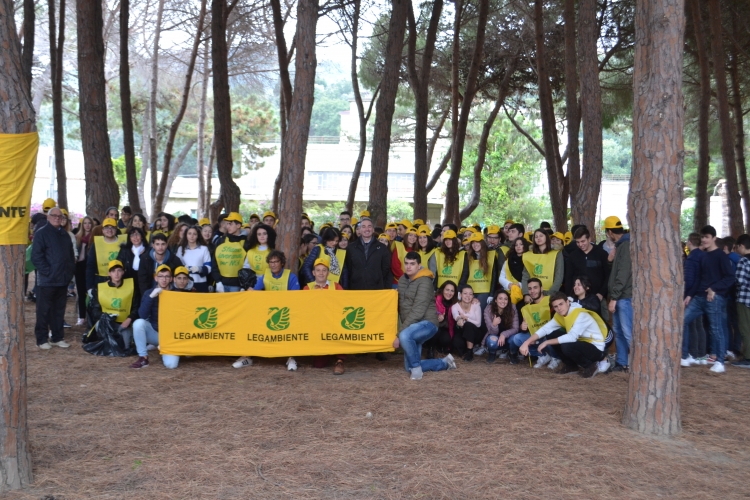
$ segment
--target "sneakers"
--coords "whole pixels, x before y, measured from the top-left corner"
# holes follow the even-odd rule
[[[471,362],[473,359],[473,351],[469,349],[465,354],[463,357],[463,360],[467,362]]]
[[[626,373],[629,371],[629,367],[624,365],[615,364],[615,365],[612,371],[615,372],[622,372]]]
[[[146,347],[147,351],[152,351],[157,349],[157,346],[151,344],[147,344],[148,345]]]
[[[500,352],[499,350],[498,358],[501,359],[507,359],[509,354],[508,350],[501,350]]]
[[[708,356],[701,356],[703,357],[694,358],[697,364],[702,365],[707,365],[708,363]]]
[[[69,344],[63,340],[59,340],[61,341],[55,342],[50,341],[49,343],[53,346],[59,347],[62,348],[69,348],[70,346],[70,344]]]
[[[597,363],[592,363],[592,364],[583,370],[582,375],[583,378],[593,378],[599,371],[599,364]]]
[[[518,355],[513,353],[509,353],[508,358],[509,362],[511,365],[515,365],[519,364],[519,362]]]
[[[598,362],[598,372],[601,373],[607,373],[607,372],[611,366],[609,362],[606,358],[603,360]]]
[[[496,361],[497,355],[495,352],[490,352],[486,360],[487,363],[493,363]]]
[[[232,367],[237,369],[242,368],[248,366],[252,366],[252,359],[249,357],[243,357],[245,356],[238,358],[232,365]]]
[[[421,366],[417,367],[415,367],[411,369],[411,380],[421,380],[423,377],[423,372]]]
[[[724,364],[719,362],[715,362],[710,370],[711,372],[716,373],[725,373],[725,369]]]
[[[458,369],[457,368],[453,355],[449,354],[443,358],[443,360],[448,366],[448,370],[454,369]]]
[[[296,361],[293,357],[289,357],[286,363],[287,369],[289,371],[297,371],[297,365]]]
[[[480,345],[480,346],[474,348],[474,353],[476,356],[480,356],[487,352],[487,351],[486,347]]]
[[[691,366],[700,364],[697,360],[690,355],[687,356],[689,357],[681,359],[680,364],[681,367],[689,367]]]
[[[746,359],[745,360],[733,362],[732,366],[743,368],[750,368],[750,360]]]
[[[735,353],[733,351],[727,350],[725,355],[726,359],[730,360],[734,360],[738,358],[737,357]]]
[[[76,321],[76,326],[81,326],[85,325],[86,322],[85,318],[78,318],[77,323]]]
[[[344,361],[340,359],[338,359],[335,364],[333,374],[336,375],[343,375],[345,371],[344,366]]]
[[[45,343],[38,345],[39,348],[43,350],[47,350],[51,349],[51,345],[49,343],[45,342]]]
[[[561,362],[560,360],[556,358],[552,358],[549,363],[548,365],[548,369],[553,370],[554,370],[559,366]]]
[[[135,369],[139,369],[144,368],[149,366],[149,362],[148,357],[139,357],[135,362],[130,365],[130,368]]]
[[[716,356],[711,355],[707,355],[706,358],[706,364],[713,365],[716,361]]]
[[[545,354],[537,358],[536,364],[532,367],[537,368],[541,368],[550,362],[552,358],[548,355]]]
[[[66,322],[64,322],[63,325],[64,328],[71,328],[72,326]]]

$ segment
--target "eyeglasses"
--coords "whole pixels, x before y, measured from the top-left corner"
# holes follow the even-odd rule
[[[53,219],[65,218],[63,217],[65,216],[56,214],[54,215],[48,215],[48,218],[55,218]]]
[[[272,264],[281,264],[281,261],[279,260],[271,260],[267,263]]]

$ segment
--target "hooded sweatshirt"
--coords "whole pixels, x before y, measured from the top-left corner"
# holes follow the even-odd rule
[[[398,303],[399,311],[399,316],[401,320],[401,331],[414,324],[423,321],[429,321],[437,327],[439,326],[436,309],[433,282],[434,277],[433,273],[426,269],[421,268],[411,280],[406,274],[401,276],[398,283],[398,293],[399,299]]]

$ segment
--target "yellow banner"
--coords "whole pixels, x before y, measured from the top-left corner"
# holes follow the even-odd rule
[[[36,163],[39,143],[38,134],[36,132],[23,134],[0,134],[0,245],[13,245],[20,244],[25,245],[29,243],[30,204],[36,168]]]
[[[244,292],[228,293],[189,293],[164,291],[159,298],[159,340],[161,353],[176,355],[197,355],[279,357],[345,354],[394,351],[392,345],[397,333],[397,293],[394,289],[373,291],[339,291],[332,293],[317,291]]]

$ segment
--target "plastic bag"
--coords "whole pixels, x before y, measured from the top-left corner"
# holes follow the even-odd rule
[[[84,335],[83,342],[83,349],[91,354],[99,356],[119,357],[132,356],[136,354],[135,348],[131,346],[125,347],[123,338],[119,329],[119,325],[115,320],[117,315],[102,314],[98,321],[93,328]]]
[[[242,268],[238,273],[238,278],[240,286],[243,290],[247,290],[252,288],[256,285],[257,281],[257,277],[256,273],[252,270],[247,268]]]

